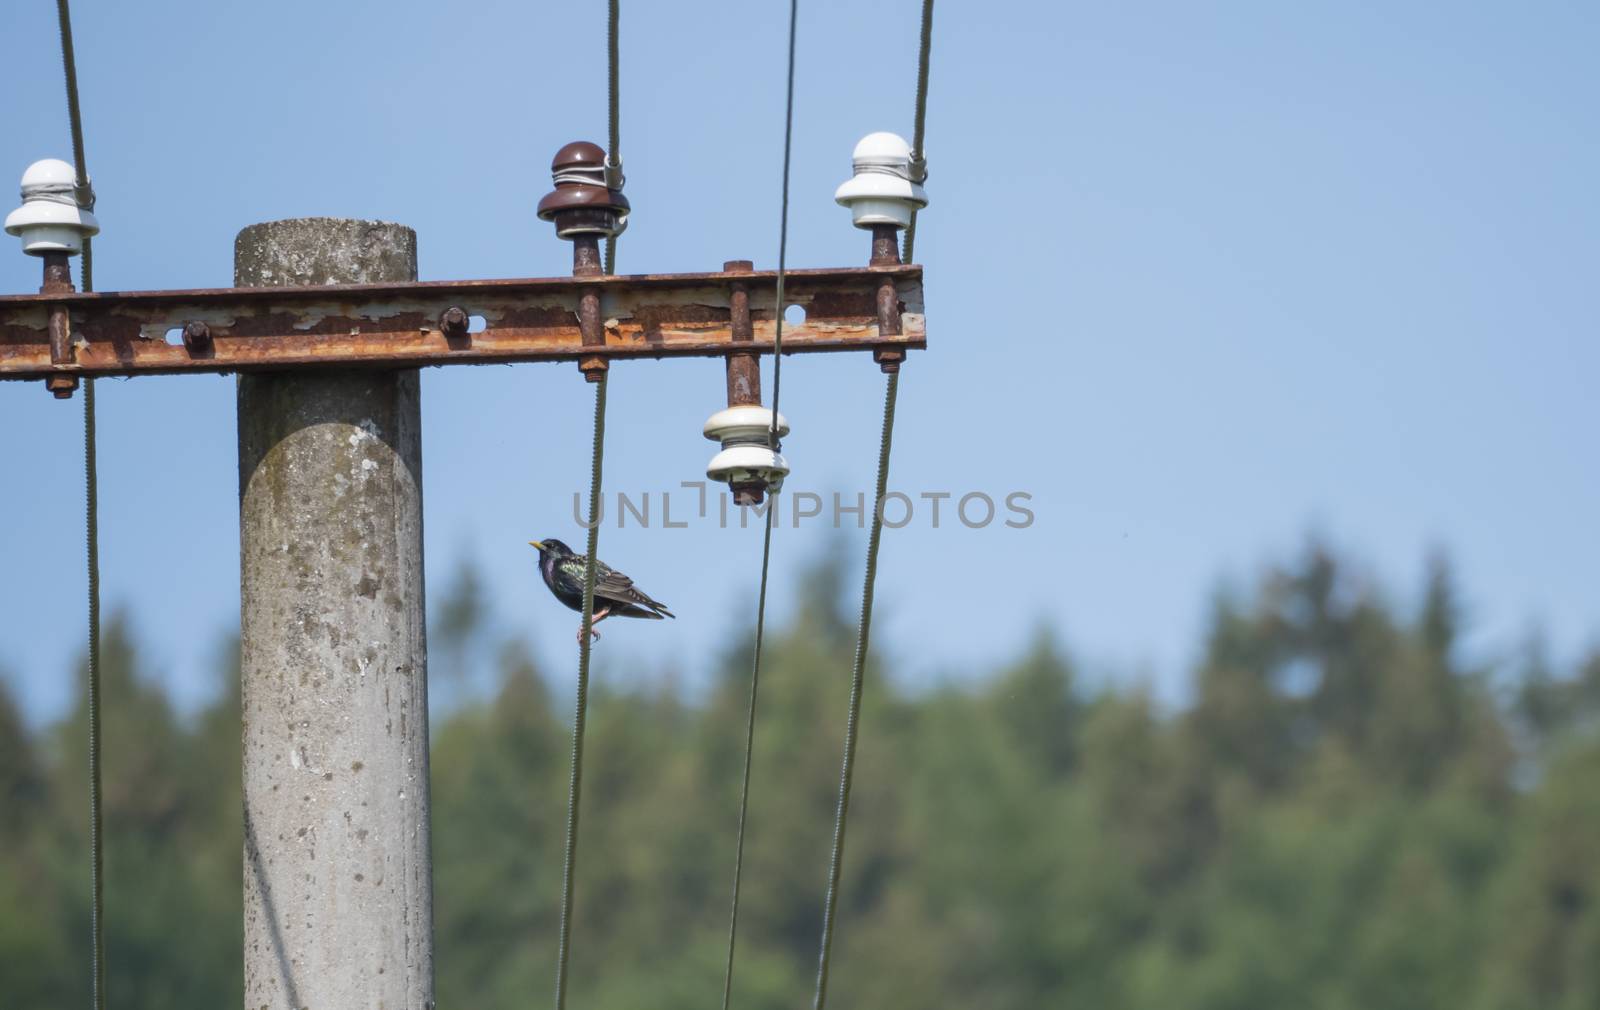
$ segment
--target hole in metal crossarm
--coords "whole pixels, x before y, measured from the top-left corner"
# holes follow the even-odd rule
[[[805,308],[797,304],[791,304],[784,309],[784,319],[786,327],[797,328],[805,323],[807,316]]]
[[[487,322],[485,317],[481,315],[473,315],[469,317],[467,333],[471,334],[482,333],[487,327]]]
[[[168,346],[184,346],[184,342],[183,338],[184,328],[180,326],[168,329],[165,334],[165,341]]]

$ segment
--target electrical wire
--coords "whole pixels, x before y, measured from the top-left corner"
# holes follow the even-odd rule
[[[607,157],[610,163],[620,171],[621,163],[620,150],[619,59],[619,0],[608,0],[607,44],[608,50],[608,142]],[[617,236],[609,235],[606,240],[604,256],[604,270],[607,275],[614,274]]]
[[[897,398],[899,374],[898,370],[888,373],[875,490],[873,518],[870,529],[857,640],[854,658],[833,843],[831,853],[813,1010],[824,1010],[831,963],[831,949],[836,924],[838,895],[856,751],[864,674],[868,649],[884,503]]]
[[[830,861],[813,1010],[823,1010],[826,1003],[831,964],[831,950],[836,927],[838,896],[857,744],[864,673],[870,638],[870,629],[894,421],[897,403],[899,368],[888,373],[875,490],[874,511],[870,530],[853,668],[832,851]],[[934,0],[923,0],[914,119],[912,162],[919,183],[925,175],[925,127]],[[913,209],[904,240],[903,262],[913,262],[917,210]]]
[[[921,183],[926,174],[924,143],[934,0],[923,0],[914,120],[914,131],[912,147],[912,162],[915,173],[920,177],[914,180]],[[917,210],[913,207],[904,239],[902,262],[914,263],[913,257],[917,219]]]
[[[769,497],[765,518],[755,637],[738,819],[728,941],[721,1010],[729,1010],[734,969],[744,846],[748,814],[754,732],[758,702],[773,529],[777,504]],[[794,77],[798,0],[791,0],[788,30],[785,119],[782,173],[778,265],[774,314],[775,336],[774,341],[772,415],[769,430],[769,446],[776,452],[778,448],[778,411],[780,396],[784,302],[794,99]]]
[[[93,1010],[104,1010],[106,1004],[105,983],[103,852],[100,639],[100,588],[99,565],[96,404],[94,378],[86,377],[83,384],[83,420],[85,475],[85,520],[87,595],[87,638],[89,806],[91,901],[91,996]],[[87,171],[69,0],[57,0],[58,26],[76,182],[76,201],[87,210],[93,208],[94,200]],[[83,237],[81,290],[93,291],[93,264],[92,237]]]
[[[595,386],[595,396],[587,545],[579,659],[563,877],[555,1003],[556,1010],[565,1010],[568,983],[581,790],[593,620],[605,426],[607,378],[604,371]]]

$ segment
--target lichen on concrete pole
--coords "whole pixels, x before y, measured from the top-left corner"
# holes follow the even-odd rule
[[[247,1010],[430,1010],[434,1000],[419,374],[413,370],[290,371],[241,375],[238,381],[241,547],[244,852],[244,1005]],[[239,233],[234,250],[236,286],[408,282],[416,278],[416,234],[400,224],[336,219],[298,219],[254,225]]]

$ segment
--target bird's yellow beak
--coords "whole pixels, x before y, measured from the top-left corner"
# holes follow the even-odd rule
[[[530,541],[527,543],[537,549],[541,550],[545,547],[541,541]]]

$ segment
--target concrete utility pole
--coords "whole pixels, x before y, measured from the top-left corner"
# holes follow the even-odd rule
[[[419,375],[415,368],[247,373],[238,378],[241,546],[244,853],[244,1006],[249,1010],[430,1010],[434,1003],[427,695],[422,528]],[[239,233],[234,251],[236,287],[410,282],[416,277],[416,233],[397,224],[336,219],[297,219],[254,225]]]

